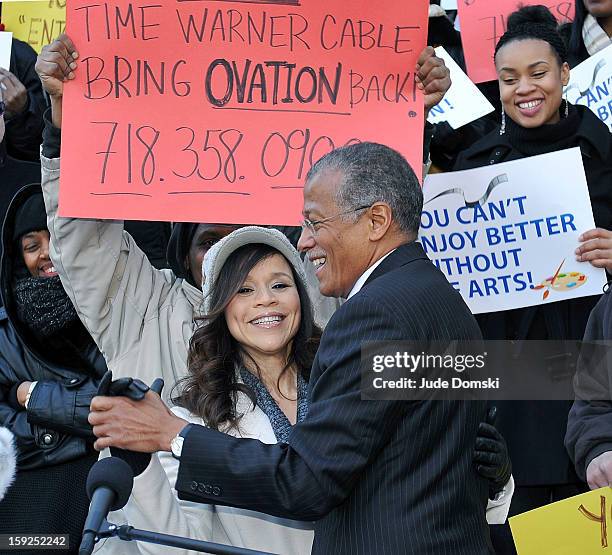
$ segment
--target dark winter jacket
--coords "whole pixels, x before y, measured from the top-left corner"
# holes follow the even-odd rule
[[[90,345],[81,353],[81,358],[88,364],[71,367],[62,366],[50,360],[17,317],[13,293],[13,249],[12,234],[15,212],[25,199],[40,191],[40,185],[31,185],[20,190],[9,207],[2,231],[2,241],[4,249],[1,265],[0,282],[4,308],[0,308],[0,425],[8,427],[16,437],[19,455],[18,466],[19,470],[33,469],[70,461],[91,453],[92,437],[91,428],[87,421],[90,401],[95,394],[99,379],[106,370],[106,363],[92,340]],[[29,400],[27,411],[11,401],[15,386],[24,381],[38,381]]]
[[[595,393],[592,401],[580,400],[575,401],[569,414],[565,444],[578,474],[582,479],[586,479],[586,469],[591,461],[602,453],[612,450],[612,368],[609,364],[612,358],[608,352],[607,363],[607,372],[598,374],[589,373],[591,391]],[[590,315],[584,337],[585,342],[594,342],[605,341],[609,343],[612,339],[612,294],[608,283],[607,293],[603,295]]]

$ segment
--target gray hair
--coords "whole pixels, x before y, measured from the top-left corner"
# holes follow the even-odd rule
[[[329,171],[341,173],[341,181],[336,198],[338,208],[345,213],[361,206],[371,205],[377,202],[387,203],[392,211],[393,219],[405,234],[418,233],[423,203],[423,196],[420,184],[413,170],[402,155],[388,146],[370,142],[363,142],[336,149],[317,161],[308,172],[306,180],[309,181]]]

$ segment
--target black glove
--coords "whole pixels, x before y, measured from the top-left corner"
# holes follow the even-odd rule
[[[486,422],[480,422],[478,430],[473,459],[479,474],[489,480],[489,497],[492,499],[502,490],[510,478],[512,471],[511,463],[506,443],[503,437],[494,426],[496,415],[496,407],[491,407],[488,412]]]
[[[161,395],[164,384],[163,378],[156,378],[150,388],[145,383],[138,379],[128,378],[122,378],[112,381],[112,373],[109,369],[104,375],[98,387],[98,395],[107,396],[125,396],[136,401],[142,400],[149,389]],[[110,446],[111,455],[122,459],[129,464],[132,469],[134,476],[141,474],[149,465],[151,458],[151,454],[132,451]]]
[[[97,396],[124,396],[136,401],[142,400],[149,388],[145,383],[138,379],[128,377],[115,380],[112,379],[112,371],[107,370],[100,381],[97,392]]]

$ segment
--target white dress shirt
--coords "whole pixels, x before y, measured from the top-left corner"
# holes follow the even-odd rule
[[[393,249],[385,255],[378,260],[365,271],[359,278],[356,282],[348,295],[347,300],[359,292],[367,280],[373,272],[389,255],[393,253],[397,249]]]

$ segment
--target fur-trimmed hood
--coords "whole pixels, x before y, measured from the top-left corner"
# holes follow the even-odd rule
[[[16,453],[13,438],[13,434],[6,428],[0,427],[0,500],[3,498],[6,492],[13,481],[15,476],[16,464]]]

